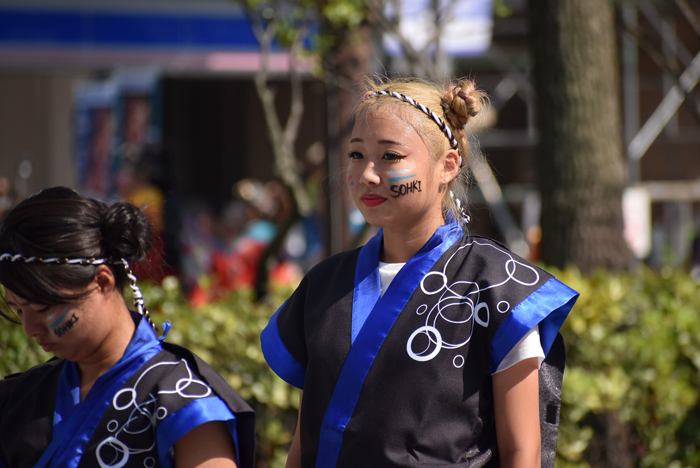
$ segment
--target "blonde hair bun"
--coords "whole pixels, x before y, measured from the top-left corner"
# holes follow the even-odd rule
[[[442,96],[443,108],[446,117],[455,128],[462,128],[468,123],[471,118],[476,116],[481,111],[485,104],[486,94],[477,89],[474,83],[470,80],[461,80],[457,84],[453,85]]]

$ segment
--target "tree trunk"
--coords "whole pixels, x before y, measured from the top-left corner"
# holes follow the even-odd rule
[[[632,468],[634,464],[634,452],[630,434],[630,427],[620,422],[618,412],[610,411],[600,414],[588,414],[582,423],[591,427],[594,431],[594,435],[584,453],[584,460],[593,468]]]
[[[530,23],[534,62],[540,140],[535,156],[542,204],[541,226],[542,230],[541,260],[546,264],[558,267],[577,266],[584,272],[605,268],[615,271],[627,268],[632,257],[623,236],[621,196],[626,183],[627,173],[624,163],[618,85],[613,0],[529,0]]]

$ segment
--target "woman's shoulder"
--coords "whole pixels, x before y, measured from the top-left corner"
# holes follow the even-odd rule
[[[507,251],[514,255],[510,248],[500,241],[493,238],[479,235],[467,234],[462,238],[462,245],[467,244],[474,244],[482,246],[488,246]]]
[[[0,380],[0,402],[8,401],[12,395],[25,396],[33,392],[31,390],[38,389],[44,391],[48,388],[51,388],[59,379],[65,361],[61,359],[53,358],[51,360],[33,367],[24,372],[12,374],[6,376]]]
[[[181,402],[172,402],[177,405],[186,405],[196,400],[200,400],[196,407],[201,413],[205,419],[227,421],[228,410],[234,415],[236,423],[236,435],[238,442],[240,460],[238,466],[253,466],[255,442],[255,413],[253,409],[230,385],[216,370],[187,348],[167,342],[162,342],[163,351],[156,356],[161,362],[170,360],[177,365],[161,367],[170,367],[157,384],[162,389],[167,387],[173,389],[169,393]],[[219,403],[223,404],[227,409],[222,408]]]
[[[499,260],[504,259],[508,261],[512,261],[535,268],[541,271],[545,270],[514,252],[507,246],[498,240],[489,237],[476,235],[465,235],[462,240],[460,247],[467,246],[472,248],[469,251],[469,255],[482,257],[493,260]]]
[[[514,287],[527,286],[529,290],[533,287],[538,288],[554,276],[539,266],[515,253],[499,241],[486,237],[470,235],[466,236],[449,251],[445,260],[448,265],[447,272],[451,271],[455,274],[479,284],[483,288],[486,284],[503,285],[508,284]]]
[[[240,396],[215,369],[187,348],[182,346],[162,341],[163,351],[155,357],[161,362],[170,360],[178,365],[170,367],[163,375],[163,380],[173,380],[179,384],[183,374],[195,379],[202,379],[201,384],[205,385],[210,388],[220,397],[224,400],[235,413],[253,413],[253,409]]]
[[[7,388],[7,387],[31,381],[40,381],[60,372],[65,361],[54,357],[48,361],[37,365],[23,372],[6,375],[0,382],[0,386]]]
[[[339,271],[345,271],[345,268],[353,268],[350,271],[354,272],[355,266],[361,247],[341,252],[333,255],[321,261],[311,268],[304,278],[313,279],[329,279],[328,275],[332,275]]]

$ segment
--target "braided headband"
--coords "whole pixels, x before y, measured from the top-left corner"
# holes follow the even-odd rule
[[[145,309],[143,295],[136,282],[138,280],[131,270],[128,261],[124,258],[117,260],[112,260],[105,258],[63,258],[55,257],[45,258],[32,256],[27,258],[21,254],[13,254],[5,253],[0,255],[0,262],[5,261],[16,263],[20,262],[27,263],[60,264],[90,266],[107,264],[118,265],[123,265],[127,276],[130,281],[130,285],[134,300],[134,305],[140,314],[149,317],[149,312]]]
[[[440,117],[432,111],[412,98],[403,94],[396,92],[391,92],[381,91],[367,92],[364,97],[365,100],[375,96],[383,96],[392,97],[408,103],[420,110],[433,120],[439,127],[448,139],[452,148],[456,150],[459,156],[459,165],[461,169],[463,159],[457,141],[450,129]],[[470,218],[460,201],[450,189],[450,197],[456,202],[457,208],[460,214],[462,223],[466,224],[470,222]]]
[[[459,156],[459,166],[462,167],[462,156],[456,139],[449,127],[446,124],[437,114],[408,96],[397,92],[390,92],[382,90],[380,91],[369,92],[365,94],[364,99],[366,100],[376,96],[380,96],[392,97],[408,103],[416,108],[420,110],[433,120],[439,127],[449,140],[451,148],[457,151]]]

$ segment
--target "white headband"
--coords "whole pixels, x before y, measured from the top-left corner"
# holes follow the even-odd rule
[[[63,258],[55,257],[45,258],[33,256],[27,257],[21,254],[16,254],[4,253],[0,255],[0,262],[5,261],[12,262],[54,264],[75,265],[90,266],[108,264],[119,265],[123,265],[127,276],[129,278],[134,300],[134,305],[140,314],[148,317],[149,313],[144,306],[144,302],[143,295],[137,284],[137,279],[131,270],[128,261],[124,258],[117,260],[112,260],[105,258]]]
[[[380,96],[392,97],[408,103],[420,110],[433,120],[447,137],[450,143],[451,148],[457,151],[459,156],[459,166],[462,167],[462,157],[457,140],[450,129],[440,117],[428,108],[414,100],[413,98],[397,92],[380,91],[369,92],[365,94],[365,100],[375,96]]]

